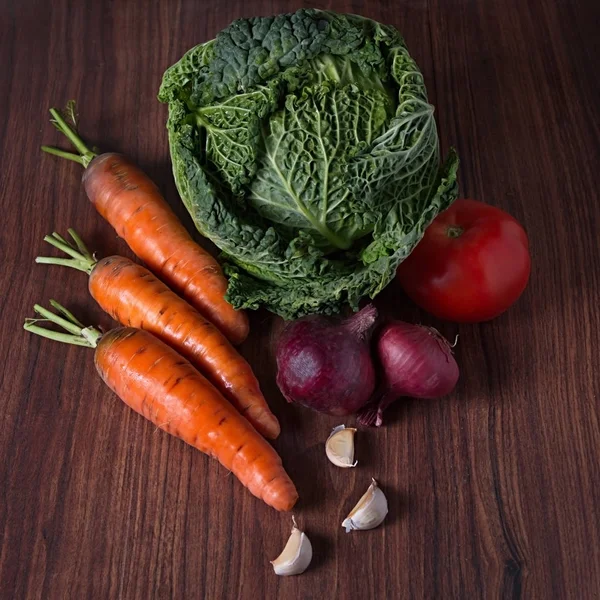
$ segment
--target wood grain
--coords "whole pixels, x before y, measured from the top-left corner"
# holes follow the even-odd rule
[[[433,402],[406,401],[390,411],[387,428],[358,435],[359,468],[343,473],[326,463],[322,444],[335,420],[285,405],[275,386],[272,343],[282,323],[262,311],[252,316],[253,334],[242,349],[254,367],[285,431],[276,444],[303,498],[295,514],[312,539],[316,557],[309,571],[299,578],[276,579],[268,562],[282,550],[291,522],[254,499],[213,461],[159,431],[122,405],[95,376],[91,353],[27,336],[20,327],[34,303],[53,297],[71,306],[90,322],[111,325],[87,295],[84,275],[33,265],[45,234],[74,226],[100,254],[129,252],[91,208],[81,188],[79,167],[40,155],[39,144],[60,142],[47,120],[47,108],[77,98],[85,136],[103,148],[126,152],[152,175],[188,226],[172,182],[164,124],[167,110],[155,98],[163,70],[194,44],[207,40],[236,17],[296,10],[300,2],[174,0],[169,2],[1,0],[0,7],[1,286],[0,359],[0,597],[9,599],[118,598],[280,598],[488,598],[591,599],[600,595],[600,435],[599,412],[600,270],[599,231],[600,87],[597,29],[600,11],[594,0],[547,2],[527,0],[336,1],[304,4],[363,14],[399,27],[426,77],[444,148],[455,145],[461,154],[461,193],[504,207],[521,220],[530,233],[534,272],[524,297],[510,312],[488,324],[458,327],[436,322],[409,303],[393,283],[376,302],[389,315],[436,325],[447,335],[461,334],[456,356],[464,374],[453,397]],[[378,478],[390,501],[390,517],[382,529],[346,535],[339,525],[373,477]]]

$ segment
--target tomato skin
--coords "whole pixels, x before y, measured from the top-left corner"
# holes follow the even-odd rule
[[[500,209],[475,200],[459,199],[437,217],[427,229],[423,238],[406,260],[401,263],[397,272],[397,276],[406,293],[417,305],[441,319],[457,322],[478,322],[490,320],[507,310],[521,295],[528,282],[531,266],[527,234],[515,218]]]

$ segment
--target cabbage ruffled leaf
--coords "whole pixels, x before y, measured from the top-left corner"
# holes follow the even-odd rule
[[[363,296],[374,297],[391,281],[400,262],[411,252],[434,217],[456,198],[458,158],[452,149],[442,165],[433,108],[428,102],[423,78],[397,30],[361,17],[304,9],[293,14],[238,20],[217,35],[216,39],[193,48],[165,72],[158,99],[169,104],[168,134],[174,175],[178,190],[199,231],[218,245],[229,282],[227,298],[237,308],[265,307],[287,319],[318,312],[337,313],[346,303],[355,309]]]

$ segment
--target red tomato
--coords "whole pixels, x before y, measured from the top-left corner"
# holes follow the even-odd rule
[[[459,199],[437,217],[427,229],[423,238],[406,260],[398,267],[397,276],[406,293],[421,307],[439,318],[457,322],[479,322],[494,318],[510,307],[519,297],[527,285],[530,273],[530,259],[527,236],[521,225],[509,214],[497,208],[475,200]]]

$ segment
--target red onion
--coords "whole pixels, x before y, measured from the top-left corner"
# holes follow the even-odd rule
[[[377,317],[377,310],[373,305],[369,305],[344,321],[334,320],[319,316],[306,317],[289,324],[281,335],[277,350],[277,383],[287,402],[298,403],[323,413],[342,416],[354,413],[370,399],[375,387],[375,373],[369,347],[370,332]]]
[[[381,368],[383,382],[377,397],[362,410],[358,417],[358,422],[364,425],[382,425],[382,411],[392,402],[402,396],[432,399],[446,395],[454,389],[459,376],[459,370],[448,341],[434,328],[394,321],[384,326],[377,339],[376,352]]]

